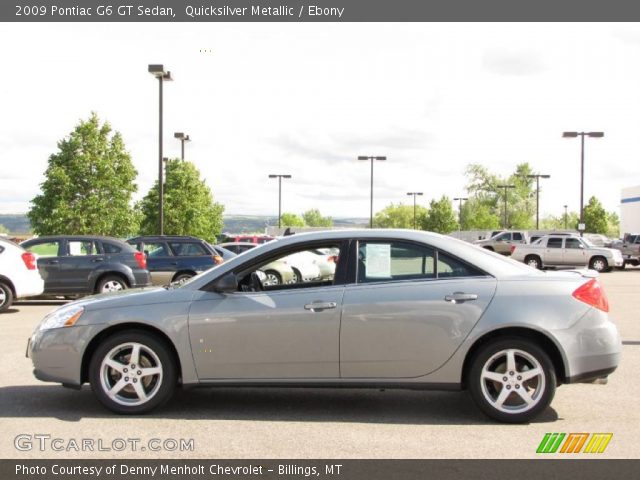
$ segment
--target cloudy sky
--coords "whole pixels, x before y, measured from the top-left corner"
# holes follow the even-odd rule
[[[172,137],[175,130],[189,133],[194,141],[187,145],[187,158],[196,164],[228,214],[277,214],[277,181],[266,178],[271,173],[288,173],[294,177],[283,185],[283,210],[299,213],[313,207],[327,215],[369,217],[369,164],[355,160],[358,155],[386,155],[389,160],[375,165],[375,210],[393,202],[410,202],[406,191],[425,191],[424,201],[446,194],[452,197],[465,194],[464,168],[470,163],[480,163],[505,176],[520,162],[529,162],[536,171],[553,176],[542,184],[541,213],[561,214],[564,204],[577,211],[579,199],[579,139],[561,139],[563,130],[604,130],[605,139],[587,139],[585,196],[597,195],[609,210],[619,210],[620,188],[640,184],[640,24],[218,24],[3,24],[0,30],[0,213],[26,212],[43,179],[48,156],[56,150],[56,143],[93,111],[121,132],[138,172],[138,199],[157,177],[157,82],[147,72],[148,63],[164,63],[176,80],[165,85],[165,156],[179,156],[179,142]]]

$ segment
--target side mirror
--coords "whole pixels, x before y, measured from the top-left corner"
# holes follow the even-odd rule
[[[215,280],[212,285],[211,290],[220,293],[227,293],[236,292],[238,289],[238,282],[237,277],[234,273],[230,272]]]

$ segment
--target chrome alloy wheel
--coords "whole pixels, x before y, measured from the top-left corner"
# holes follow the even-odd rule
[[[5,303],[7,300],[7,296],[4,290],[5,289],[0,288],[0,307],[2,307]]]
[[[124,290],[124,286],[123,286],[122,282],[115,280],[111,280],[106,282],[102,285],[101,292],[102,293],[112,292]]]
[[[594,260],[593,259],[591,267],[592,269],[598,271],[596,272],[601,272],[605,271],[608,267],[608,265],[603,259],[599,258],[598,258]]]
[[[269,272],[267,273],[266,274],[266,278],[263,282],[264,287],[265,286],[273,286],[281,284],[280,283],[280,279],[275,273]]]
[[[141,405],[152,399],[157,393],[162,383],[163,369],[158,355],[149,347],[139,343],[130,342],[121,344],[109,351],[102,361],[100,369],[100,380],[102,389],[109,398],[119,404],[129,406]]]
[[[480,378],[482,394],[488,403],[501,412],[513,414],[527,412],[537,405],[544,394],[546,383],[545,374],[541,364],[534,356],[522,350],[516,349],[508,349],[497,352],[486,361],[482,369]]]

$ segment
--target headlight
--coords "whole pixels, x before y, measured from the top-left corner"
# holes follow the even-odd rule
[[[39,330],[47,330],[57,328],[73,326],[84,312],[84,307],[78,306],[68,306],[56,310],[45,317],[39,326]]]

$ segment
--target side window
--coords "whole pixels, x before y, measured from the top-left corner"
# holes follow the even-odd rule
[[[120,246],[113,244],[105,242],[102,242],[102,246],[104,254],[115,254],[119,253],[123,250]]]
[[[97,250],[94,242],[89,240],[71,240],[67,242],[68,256],[80,256],[93,255],[97,254]]]
[[[250,271],[242,273],[239,279],[239,290],[247,292],[294,289],[333,285],[335,281],[336,270],[340,260],[340,245],[328,244],[304,249],[270,258]]]
[[[59,241],[54,241],[50,242],[42,242],[33,244],[24,248],[40,257],[47,257],[58,256],[59,248]]]
[[[567,238],[565,241],[565,248],[572,249],[580,249],[582,245],[581,243],[578,239],[574,238]]]
[[[198,243],[188,242],[174,242],[170,243],[170,247],[176,256],[199,256],[208,254],[202,245]]]
[[[563,239],[561,238],[549,238],[547,242],[547,248],[562,248],[562,243]]]
[[[521,233],[519,232],[514,232],[513,235],[513,240],[516,240],[521,241],[523,238]]]
[[[458,260],[443,252],[439,251],[438,253],[437,272],[437,278],[454,278],[465,277],[480,276],[484,275],[482,272]]]
[[[435,271],[434,250],[428,247],[402,242],[360,242],[358,249],[358,256],[357,279],[358,283],[431,278],[435,278]]]
[[[495,240],[498,241],[507,241],[511,240],[511,233],[505,233],[503,234],[498,236]]]
[[[160,242],[150,242],[144,244],[144,253],[149,257],[161,257],[170,256],[167,248],[165,244]]]

